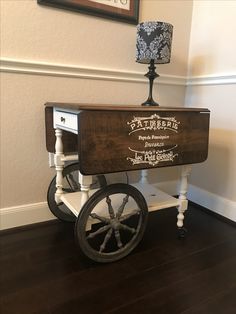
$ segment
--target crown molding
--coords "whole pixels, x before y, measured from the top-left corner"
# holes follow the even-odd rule
[[[70,65],[66,65],[33,61],[20,60],[8,59],[0,59],[0,71],[3,72],[10,73],[27,74],[49,76],[65,77],[86,79],[105,80],[113,81],[134,82],[147,83],[147,80],[144,76],[144,72],[127,71],[123,71],[116,69],[99,68]],[[163,74],[154,82],[159,84],[176,85],[186,85],[186,80],[184,76],[165,75]]]

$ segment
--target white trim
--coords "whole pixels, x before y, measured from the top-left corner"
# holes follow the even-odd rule
[[[51,213],[49,210],[46,202],[39,202],[41,203],[27,204],[18,206],[3,208],[0,209],[0,230],[31,224],[50,220],[55,219],[55,218]]]
[[[225,217],[230,219],[231,220],[236,222],[236,202],[230,200],[222,197],[200,188],[191,184],[189,185],[188,194],[188,199],[204,207]]]
[[[90,79],[103,80],[117,81],[132,82],[147,83],[147,80],[144,76],[144,72],[126,71],[122,71],[117,69],[101,68],[89,67],[74,65],[66,65],[43,62],[23,60],[17,60],[6,58],[2,58],[0,61],[0,71],[3,72],[10,73],[27,74],[49,76],[64,77]],[[208,85],[217,85],[236,84],[236,74],[232,73],[220,73],[215,75],[193,76],[186,77],[186,76],[169,75],[161,74],[159,78],[154,81],[158,84],[173,85],[189,86]]]
[[[212,75],[198,76],[188,77],[186,81],[187,81],[187,86],[209,85],[219,85],[236,84],[236,74],[219,74],[217,75]]]
[[[144,72],[127,71],[123,71],[116,69],[96,68],[92,67],[88,67],[73,65],[66,65],[50,63],[46,63],[34,61],[17,60],[9,59],[0,59],[0,71],[10,73],[27,74],[38,75],[63,77],[78,78],[88,79],[105,80],[115,81],[134,82],[147,83],[147,80],[144,76]],[[163,74],[154,82],[159,84],[178,85],[186,86],[186,78],[182,76],[166,75]]]
[[[56,219],[51,213],[48,207],[46,202],[40,202],[42,203],[29,204],[5,208],[0,209],[0,230],[21,226],[45,221]],[[236,221],[236,202],[234,202],[209,192],[191,184],[189,184],[188,194],[187,196],[189,200],[195,203],[205,207],[212,211],[217,213],[234,221]],[[173,181],[168,181],[160,182],[153,185],[163,191],[171,195],[178,195],[178,190],[179,180],[171,180]]]
[[[11,207],[3,208],[0,209],[0,230],[2,230],[17,227],[35,223],[37,223],[51,220],[56,219],[51,213],[48,207],[47,202],[39,202],[41,203],[28,204]],[[177,187],[178,181],[166,181],[155,184],[155,186],[159,188],[163,191],[171,195],[177,195]]]
[[[236,202],[222,197],[212,193],[206,190],[204,190],[194,185],[190,184],[189,183],[188,188],[187,199],[208,209],[214,212],[219,214],[224,217],[236,222]],[[177,179],[172,181],[168,181],[156,183],[155,186],[167,193],[173,195],[178,195],[179,187],[178,189],[179,182]]]

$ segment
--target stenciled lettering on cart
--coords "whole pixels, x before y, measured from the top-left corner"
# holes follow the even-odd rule
[[[169,139],[169,135],[155,135],[151,134],[153,135],[141,136],[139,134],[138,139],[138,140],[142,141],[155,140],[162,140]]]
[[[130,148],[128,149],[134,153],[133,159],[132,157],[126,157],[128,158],[126,159],[131,161],[133,165],[142,164],[148,164],[152,166],[156,165],[160,162],[167,162],[169,161],[173,162],[176,156],[177,158],[178,154],[179,153],[174,153],[173,150],[179,145],[175,145],[175,146],[169,149],[165,150],[166,149],[160,150],[148,150],[138,151]]]
[[[150,147],[148,148],[155,147],[163,147],[164,145],[164,143],[162,143],[156,142],[158,143],[154,142],[156,143],[150,142],[145,142],[144,146],[145,148]]]
[[[180,122],[175,119],[175,117],[162,117],[156,114],[154,114],[149,117],[134,117],[133,120],[126,122],[130,126],[131,130],[129,133],[129,135],[135,132],[142,130],[149,130],[153,131],[160,130],[168,130],[172,131],[176,133],[178,132],[178,127],[180,123]]]

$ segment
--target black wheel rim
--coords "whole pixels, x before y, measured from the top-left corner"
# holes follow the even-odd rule
[[[84,205],[77,220],[75,228],[76,236],[82,251],[86,256],[98,262],[110,262],[118,260],[126,256],[135,248],[142,238],[146,227],[148,210],[146,202],[142,194],[135,188],[127,184],[112,184],[96,192]],[[104,213],[99,212],[104,207]]]

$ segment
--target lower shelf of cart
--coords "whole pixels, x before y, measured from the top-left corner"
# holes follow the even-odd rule
[[[138,183],[132,185],[137,188],[143,195],[147,203],[149,211],[153,211],[166,208],[173,207],[180,205],[180,200],[179,200],[156,188],[149,184]],[[61,200],[71,211],[77,218],[81,209],[81,200],[82,192],[73,192],[75,193],[62,194]],[[94,212],[103,216],[109,215],[108,214],[107,206],[106,202],[105,198],[95,207]],[[122,203],[123,199],[126,196],[123,194],[116,194],[111,196],[112,202],[112,206],[114,210],[118,209]],[[131,198],[127,204],[126,204],[124,212],[127,214],[137,209],[136,203]],[[98,190],[90,190],[89,193],[89,197],[97,191]]]

